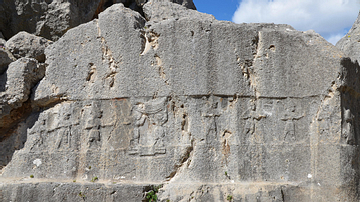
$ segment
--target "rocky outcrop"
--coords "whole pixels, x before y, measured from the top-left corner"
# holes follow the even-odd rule
[[[35,85],[29,99],[16,98],[31,108],[28,114],[3,134],[0,144],[1,161],[4,167],[0,179],[0,190],[4,201],[15,201],[25,198],[32,201],[45,201],[49,199],[56,201],[149,201],[155,198],[164,201],[358,201],[359,160],[358,155],[360,117],[357,110],[359,89],[359,66],[314,31],[300,32],[287,25],[261,24],[237,24],[215,20],[211,15],[203,14],[169,2],[139,2],[143,9],[143,13],[126,8],[123,4],[115,4],[99,14],[98,18],[67,31],[65,35],[46,49],[46,75]],[[11,72],[12,65],[28,59],[23,58],[11,63],[7,72]]]
[[[337,47],[354,60],[358,60],[356,61],[360,62],[360,16],[360,12],[359,15],[357,19],[350,30],[349,31],[342,39],[337,42],[336,47]]]
[[[0,30],[4,35],[7,40],[22,30],[51,40],[57,40],[69,29],[90,21],[98,16],[98,14],[110,6],[116,3],[122,3],[127,7],[140,12],[142,11],[142,5],[149,0],[64,0],[4,0],[0,2]],[[188,8],[196,9],[192,1],[193,0],[161,0],[164,1],[169,1],[180,4]],[[152,0],[149,2],[156,1],[161,1],[159,0]]]
[[[11,62],[15,61],[16,59],[11,53],[5,46],[0,46],[0,75],[4,73],[7,70],[8,66]]]
[[[12,54],[14,56],[17,58],[26,57],[30,58],[34,58],[40,62],[43,63],[45,62],[45,56],[44,51],[46,47],[52,44],[52,41],[47,40],[47,39],[30,34],[26,32],[20,32],[14,36],[6,42],[6,47]]]
[[[28,100],[32,88],[44,77],[45,69],[44,64],[39,64],[35,59],[29,58],[22,58],[10,64],[5,74],[0,76],[1,80],[1,85],[4,86],[4,91],[0,93],[0,128],[3,130],[13,124],[14,120],[14,117],[9,117],[10,113],[15,110],[22,107],[24,103]]]

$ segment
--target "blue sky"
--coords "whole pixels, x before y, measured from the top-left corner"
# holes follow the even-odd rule
[[[360,0],[193,0],[196,6],[198,11],[214,15],[216,19],[231,21],[238,23],[264,22],[282,24],[288,24],[301,31],[306,31],[312,29],[320,34],[329,41],[334,44],[343,36],[348,32],[358,15],[360,7]]]

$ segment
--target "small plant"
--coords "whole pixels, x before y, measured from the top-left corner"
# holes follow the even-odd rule
[[[30,175],[30,178],[34,178],[34,175]]]
[[[75,184],[76,180],[76,179],[74,179],[73,181]]]
[[[225,171],[225,175],[229,180],[230,178],[230,176],[229,176],[227,171]]]
[[[82,198],[85,199],[85,194],[81,192],[80,191],[78,195]]]
[[[92,182],[94,182],[98,180],[98,177],[96,176],[92,178],[91,181]]]
[[[162,188],[162,185],[158,185],[160,186],[153,186],[151,192],[150,190],[147,194],[146,192],[146,198],[148,202],[156,202],[157,200],[157,194],[160,188]]]
[[[91,169],[91,166],[89,166],[88,169]]]
[[[157,201],[157,196],[155,191],[153,190],[152,190],[146,194],[146,199],[150,202],[152,202],[155,201],[153,202]]]
[[[233,196],[232,195],[228,195],[227,197],[227,201],[232,201],[233,200]]]

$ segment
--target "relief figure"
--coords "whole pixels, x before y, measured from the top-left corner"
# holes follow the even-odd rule
[[[134,105],[132,110],[132,114],[134,119],[134,131],[132,139],[130,141],[130,145],[129,154],[133,155],[138,154],[141,156],[152,156],[158,154],[165,154],[166,150],[164,145],[163,140],[166,134],[164,124],[168,121],[167,106],[167,98],[165,97],[145,102],[140,102]]]

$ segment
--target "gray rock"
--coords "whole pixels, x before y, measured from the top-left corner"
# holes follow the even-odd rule
[[[0,184],[1,193],[0,198],[4,201],[26,201],[24,199],[31,201],[73,201],[71,202],[80,201],[100,201],[104,202],[117,201],[138,202],[143,200],[145,191],[150,186],[145,184],[143,185],[138,184],[130,185],[117,184],[109,183],[105,184],[93,183],[85,183],[85,184],[73,182],[65,183],[67,182],[40,182],[32,184],[28,183],[22,183],[25,181],[20,181],[13,184]]]
[[[195,18],[196,17],[200,18],[204,20],[214,20],[215,18],[211,15],[206,14],[197,12],[195,10],[189,9],[186,7],[166,1],[157,1],[153,0],[155,1],[150,1],[146,3],[143,7],[144,17],[148,20],[155,21],[159,21],[168,19],[173,18],[178,19],[183,17],[187,17],[191,16],[191,18]]]
[[[22,108],[24,103],[28,100],[32,89],[39,81],[44,76],[45,68],[44,64],[38,64],[37,60],[29,58],[20,58],[20,59],[10,64],[5,74],[1,75],[0,84],[3,90],[0,93],[0,128],[3,130],[10,127],[15,122],[19,119],[18,115],[15,116],[14,114],[21,113],[15,109]]]
[[[360,42],[359,44],[360,38],[360,12],[359,15],[352,27],[346,35],[336,43],[336,47],[343,51],[346,55],[350,57],[354,60],[358,60],[356,61],[360,62]]]
[[[261,24],[240,24],[218,21],[211,16],[190,11],[168,3],[146,2],[143,12],[150,16],[147,22],[142,15],[119,4],[114,5],[99,14],[99,18],[70,30],[60,39],[45,50],[47,66],[45,76],[33,90],[31,96],[31,109],[35,111],[1,134],[0,157],[4,167],[0,178],[2,195],[5,200],[15,200],[47,201],[50,195],[57,201],[119,201],[117,193],[125,197],[127,201],[141,201],[151,193],[156,194],[161,201],[225,201],[230,197],[235,201],[358,201],[359,157],[360,114],[358,113],[360,85],[359,81],[360,67],[314,31],[300,32],[287,25]],[[7,143],[19,147],[16,151],[1,146]],[[146,7],[160,8],[154,13]]]
[[[52,41],[47,40],[47,39],[30,34],[22,31],[18,33],[6,42],[6,48],[17,58],[25,57],[34,58],[36,59],[40,62],[45,62],[45,56],[44,51],[46,47],[52,44]]]
[[[90,21],[98,16],[98,14],[113,4],[118,3],[122,3],[128,7],[141,12],[141,5],[147,1],[129,0],[64,0],[66,1],[58,0],[4,0],[0,2],[0,30],[8,40],[10,38],[20,31],[24,31],[56,41],[69,29]],[[166,0],[180,4],[188,8],[196,9],[192,1],[193,0]]]
[[[16,60],[16,59],[4,45],[3,47],[0,43],[0,75],[4,73],[8,67],[8,65],[12,62]]]

